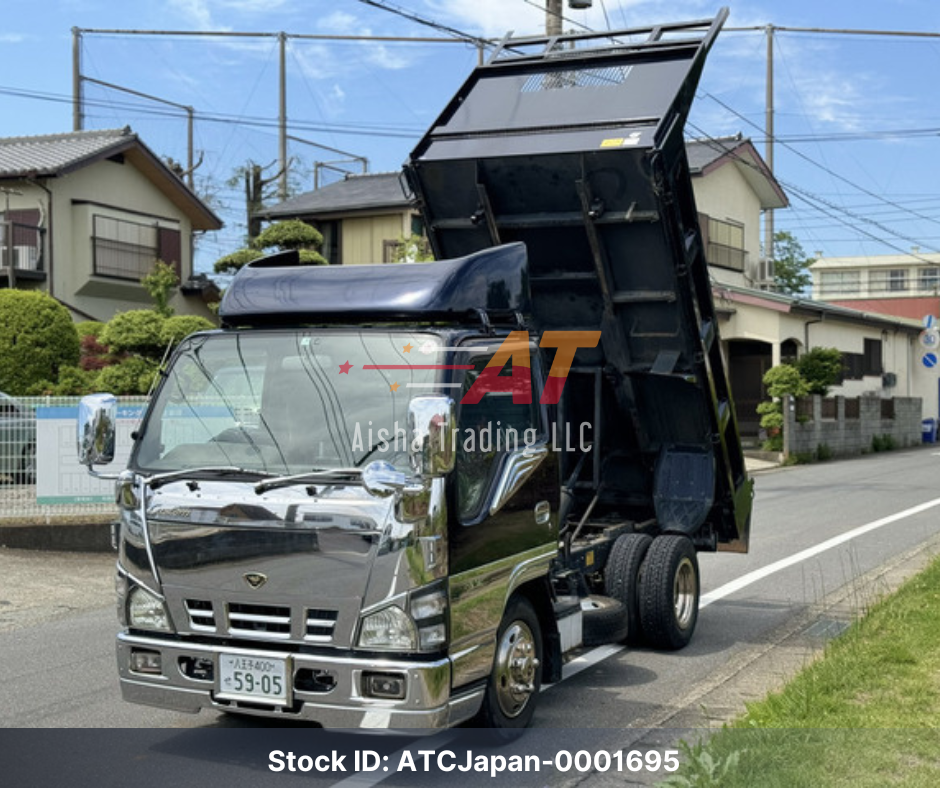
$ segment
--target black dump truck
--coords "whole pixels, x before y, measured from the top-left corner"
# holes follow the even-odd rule
[[[118,661],[123,696],[130,701],[192,712],[207,708],[350,728],[436,728],[469,722],[509,728],[529,725],[542,683],[558,681],[568,655],[599,644],[624,641],[673,650],[688,644],[698,619],[700,551],[746,551],[752,500],[726,374],[683,140],[683,126],[706,55],[726,15],[710,20],[599,34],[508,40],[466,82],[411,155],[403,174],[419,205],[437,262],[370,266],[299,266],[287,255],[261,259],[238,272],[221,305],[222,329],[190,336],[175,352],[138,430],[127,469],[119,474]],[[79,410],[80,455],[90,469],[114,454],[114,398],[92,394]]]

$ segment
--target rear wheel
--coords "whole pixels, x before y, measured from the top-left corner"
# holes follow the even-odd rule
[[[627,622],[626,642],[637,646],[642,640],[639,598],[639,581],[641,566],[654,539],[647,534],[631,533],[622,535],[615,540],[606,564],[604,574],[605,594],[623,603]]]
[[[530,602],[521,595],[511,598],[499,627],[494,662],[479,718],[482,725],[493,728],[525,728],[531,723],[541,685],[542,636],[538,618]]]
[[[644,635],[648,643],[655,648],[674,650],[682,648],[690,642],[697,621],[700,591],[699,572],[696,552],[690,540],[686,536],[666,535],[654,539],[647,554],[640,580],[640,616]]]

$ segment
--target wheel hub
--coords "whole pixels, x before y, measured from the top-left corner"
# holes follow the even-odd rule
[[[505,630],[498,646],[495,675],[497,699],[501,710],[507,717],[514,718],[522,712],[535,690],[536,671],[540,663],[536,653],[535,641],[532,631],[524,621],[515,621]]]
[[[696,582],[695,569],[688,557],[683,559],[675,573],[674,592],[674,599],[675,619],[678,626],[682,629],[687,629],[691,623],[694,615],[696,599]]]

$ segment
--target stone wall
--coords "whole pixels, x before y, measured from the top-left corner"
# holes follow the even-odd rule
[[[783,404],[785,417],[784,436],[784,455],[820,452],[820,447],[831,456],[852,456],[873,451],[873,442],[889,442],[897,449],[922,443],[922,402],[920,398],[898,397],[888,399],[872,396],[864,396],[852,399],[837,397],[826,400],[817,395],[798,402],[786,397]]]

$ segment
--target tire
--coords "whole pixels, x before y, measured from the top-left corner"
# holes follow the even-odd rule
[[[625,606],[618,600],[609,597],[593,595],[585,598],[581,601],[582,611],[582,646],[589,647],[621,642],[626,637],[628,624]]]
[[[498,630],[496,649],[493,666],[478,720],[483,727],[499,729],[519,729],[527,727],[531,723],[541,686],[542,636],[538,618],[530,602],[523,596],[513,596],[509,602]]]
[[[619,536],[612,548],[605,567],[604,578],[605,594],[623,603],[627,622],[627,633],[624,641],[632,645],[638,645],[643,642],[639,605],[639,581],[641,568],[648,551],[654,540],[649,534],[632,533]]]
[[[700,591],[699,571],[696,552],[690,540],[686,536],[666,535],[655,538],[649,549],[640,579],[640,618],[645,639],[652,647],[667,650],[677,650],[687,645],[691,639],[697,621]]]
[[[19,466],[14,476],[15,482],[22,484],[27,484],[35,482],[36,460],[36,448],[34,444],[27,444],[22,449]]]

